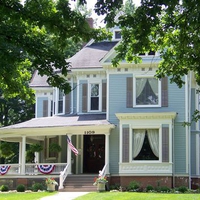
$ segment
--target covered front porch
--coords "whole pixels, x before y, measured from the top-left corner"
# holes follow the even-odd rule
[[[37,118],[18,124],[6,127],[0,129],[0,138],[2,141],[13,142],[19,142],[19,158],[18,163],[0,163],[1,176],[0,179],[19,177],[17,178],[39,178],[43,179],[49,176],[59,179],[59,188],[63,189],[63,182],[69,174],[82,174],[88,172],[84,170],[86,154],[86,141],[100,138],[104,138],[102,146],[105,150],[105,153],[103,157],[103,164],[101,168],[96,171],[101,170],[105,174],[109,174],[109,139],[110,131],[115,127],[106,120],[104,115],[84,115],[79,116],[57,116],[42,118]],[[41,153],[35,153],[35,159],[33,163],[26,163],[26,148],[27,144],[33,144],[35,143],[39,143],[45,147]],[[62,147],[62,151],[55,155],[50,155],[48,146],[56,137],[58,144]],[[66,134],[80,153],[76,157],[67,143]]]

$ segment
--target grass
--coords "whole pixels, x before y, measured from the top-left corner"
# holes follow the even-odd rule
[[[19,193],[11,193],[3,192],[1,193],[0,194],[0,200],[17,200],[15,199],[23,200],[21,199],[28,200],[39,200],[43,197],[50,196],[50,195],[54,195],[57,193],[55,192],[50,192],[52,193],[46,192],[35,192],[27,193],[23,192]]]
[[[160,193],[151,193],[125,192],[95,192],[97,193],[92,192],[94,193],[89,193],[83,196],[76,198],[75,200],[114,200],[128,200],[132,199],[137,200],[177,200],[200,200],[200,194],[170,194],[164,193],[166,194]]]

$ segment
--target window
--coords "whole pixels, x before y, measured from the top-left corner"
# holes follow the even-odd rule
[[[121,32],[119,31],[115,31],[115,39],[121,39]]]
[[[136,94],[135,95],[135,106],[143,106],[147,105],[156,106],[160,105],[159,95],[160,81],[159,82],[156,78],[150,77],[138,77],[140,78],[136,78],[135,81],[136,82],[135,87]]]
[[[91,88],[90,92],[91,90],[90,96],[91,94],[90,99],[90,110],[99,110],[99,84],[91,84]]]
[[[58,113],[63,113],[63,105],[64,101],[63,100],[64,94],[62,90],[58,90]]]
[[[159,160],[159,130],[157,129],[146,129],[148,130],[142,129],[134,129],[133,132],[132,150],[133,160],[139,161],[140,160]]]

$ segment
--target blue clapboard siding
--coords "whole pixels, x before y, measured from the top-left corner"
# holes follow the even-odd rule
[[[132,77],[132,74],[111,74],[113,75],[109,75],[109,121],[116,124],[118,121],[115,115],[115,113],[133,113],[144,112],[177,112],[178,114],[176,120],[178,122],[182,121],[181,122],[185,121],[185,90],[184,85],[181,89],[179,88],[178,88],[176,84],[170,84],[170,81],[168,81],[168,102],[169,100],[168,107],[149,108],[145,107],[146,108],[127,108],[126,105],[126,78],[128,77]]]
[[[79,83],[79,112],[82,112],[82,92],[83,94],[82,88],[82,84],[83,84],[87,83],[87,80],[81,80]]]
[[[36,107],[37,111],[37,116],[35,117],[43,117],[43,102],[44,100],[48,100],[48,97],[38,97],[37,100],[37,109]]]
[[[186,130],[185,132],[186,127],[184,127],[183,128],[182,123],[177,123],[175,124],[174,133],[174,156],[175,170],[175,174],[181,174],[186,173]]]
[[[110,172],[113,174],[118,174],[119,172],[119,130],[120,129],[116,128],[115,129],[111,131],[109,142],[110,144],[109,152],[110,160]]]
[[[196,91],[197,90],[193,89],[191,91],[191,116],[190,116],[192,120],[192,116],[194,112],[196,109]],[[191,125],[191,130],[195,130],[196,128],[196,123],[193,121]]]
[[[192,175],[196,175],[196,152],[197,154],[196,149],[196,133],[192,133],[191,136],[191,173]]]
[[[70,106],[73,106],[72,111],[73,113],[77,113],[77,83],[74,83],[73,86],[72,90],[73,88],[73,104]]]

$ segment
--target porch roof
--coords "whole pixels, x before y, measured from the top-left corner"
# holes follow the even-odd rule
[[[105,134],[110,132],[110,129],[114,128],[114,125],[110,123],[106,120],[106,115],[104,114],[88,114],[84,115],[64,115],[48,117],[36,118],[20,123],[0,128],[0,138],[17,137],[28,136],[29,138],[38,136],[55,135],[59,135],[72,134],[70,135],[78,134],[91,133],[90,131],[94,131],[92,133],[101,134]]]

